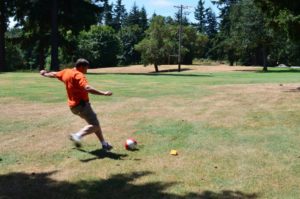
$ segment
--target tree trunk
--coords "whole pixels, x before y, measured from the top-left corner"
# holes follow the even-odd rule
[[[266,49],[263,45],[262,51],[263,61],[263,71],[266,72],[268,71],[267,62],[267,58]]]
[[[5,8],[5,2],[4,0],[0,0],[0,72],[2,71],[6,71],[5,54],[5,39],[6,25]]]
[[[41,70],[45,69],[45,54],[44,50],[45,51],[43,43],[42,42],[39,44],[38,51],[38,58],[39,70]]]
[[[59,70],[58,53],[58,16],[57,18],[58,13],[58,9],[57,0],[52,0],[51,18],[52,23],[51,24],[51,70],[53,71],[57,71]]]
[[[155,63],[154,65],[155,71],[155,72],[159,72],[158,66],[159,65]]]
[[[229,50],[228,55],[228,59],[230,63],[230,66],[233,66],[235,61],[234,54],[234,50]]]

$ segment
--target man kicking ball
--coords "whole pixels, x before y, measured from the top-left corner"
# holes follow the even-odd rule
[[[88,124],[83,128],[76,133],[70,134],[70,138],[78,148],[81,146],[81,138],[91,133],[95,133],[99,140],[102,146],[102,149],[109,151],[113,148],[109,143],[105,141],[100,125],[99,121],[89,102],[88,92],[89,93],[96,95],[112,96],[112,91],[101,91],[97,90],[88,84],[85,75],[89,66],[89,62],[82,58],[77,60],[74,69],[65,69],[61,71],[57,72],[49,72],[45,70],[41,70],[40,73],[43,77],[56,78],[60,80],[65,83],[68,99],[68,104],[72,113],[79,116],[85,120]]]

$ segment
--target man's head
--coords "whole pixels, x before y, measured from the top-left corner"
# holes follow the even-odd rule
[[[81,72],[85,74],[86,73],[89,66],[89,62],[85,59],[81,58],[77,60],[75,64],[76,69]]]

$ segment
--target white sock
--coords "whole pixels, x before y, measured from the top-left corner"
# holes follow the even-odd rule
[[[101,141],[101,144],[104,146],[108,145],[107,144],[107,142],[105,141]]]

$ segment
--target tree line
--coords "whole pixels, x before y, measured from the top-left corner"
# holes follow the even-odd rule
[[[194,59],[226,60],[232,65],[236,64],[249,65],[261,65],[265,71],[267,67],[280,64],[293,65],[300,64],[300,3],[296,0],[285,1],[281,0],[211,0],[219,10],[218,16],[211,8],[206,8],[203,0],[199,0],[193,11],[195,22],[190,22],[187,17],[180,9],[172,16],[160,16],[153,13],[149,19],[145,7],[139,8],[135,3],[128,12],[121,0],[111,3],[107,0],[16,0],[0,0],[0,71],[7,71],[29,69],[41,69],[48,66],[51,71],[70,66],[78,57],[84,57],[91,62],[91,67],[101,67],[136,64],[153,64],[157,72],[160,64],[192,64]],[[16,24],[12,29],[8,27],[10,18],[15,20]]]

